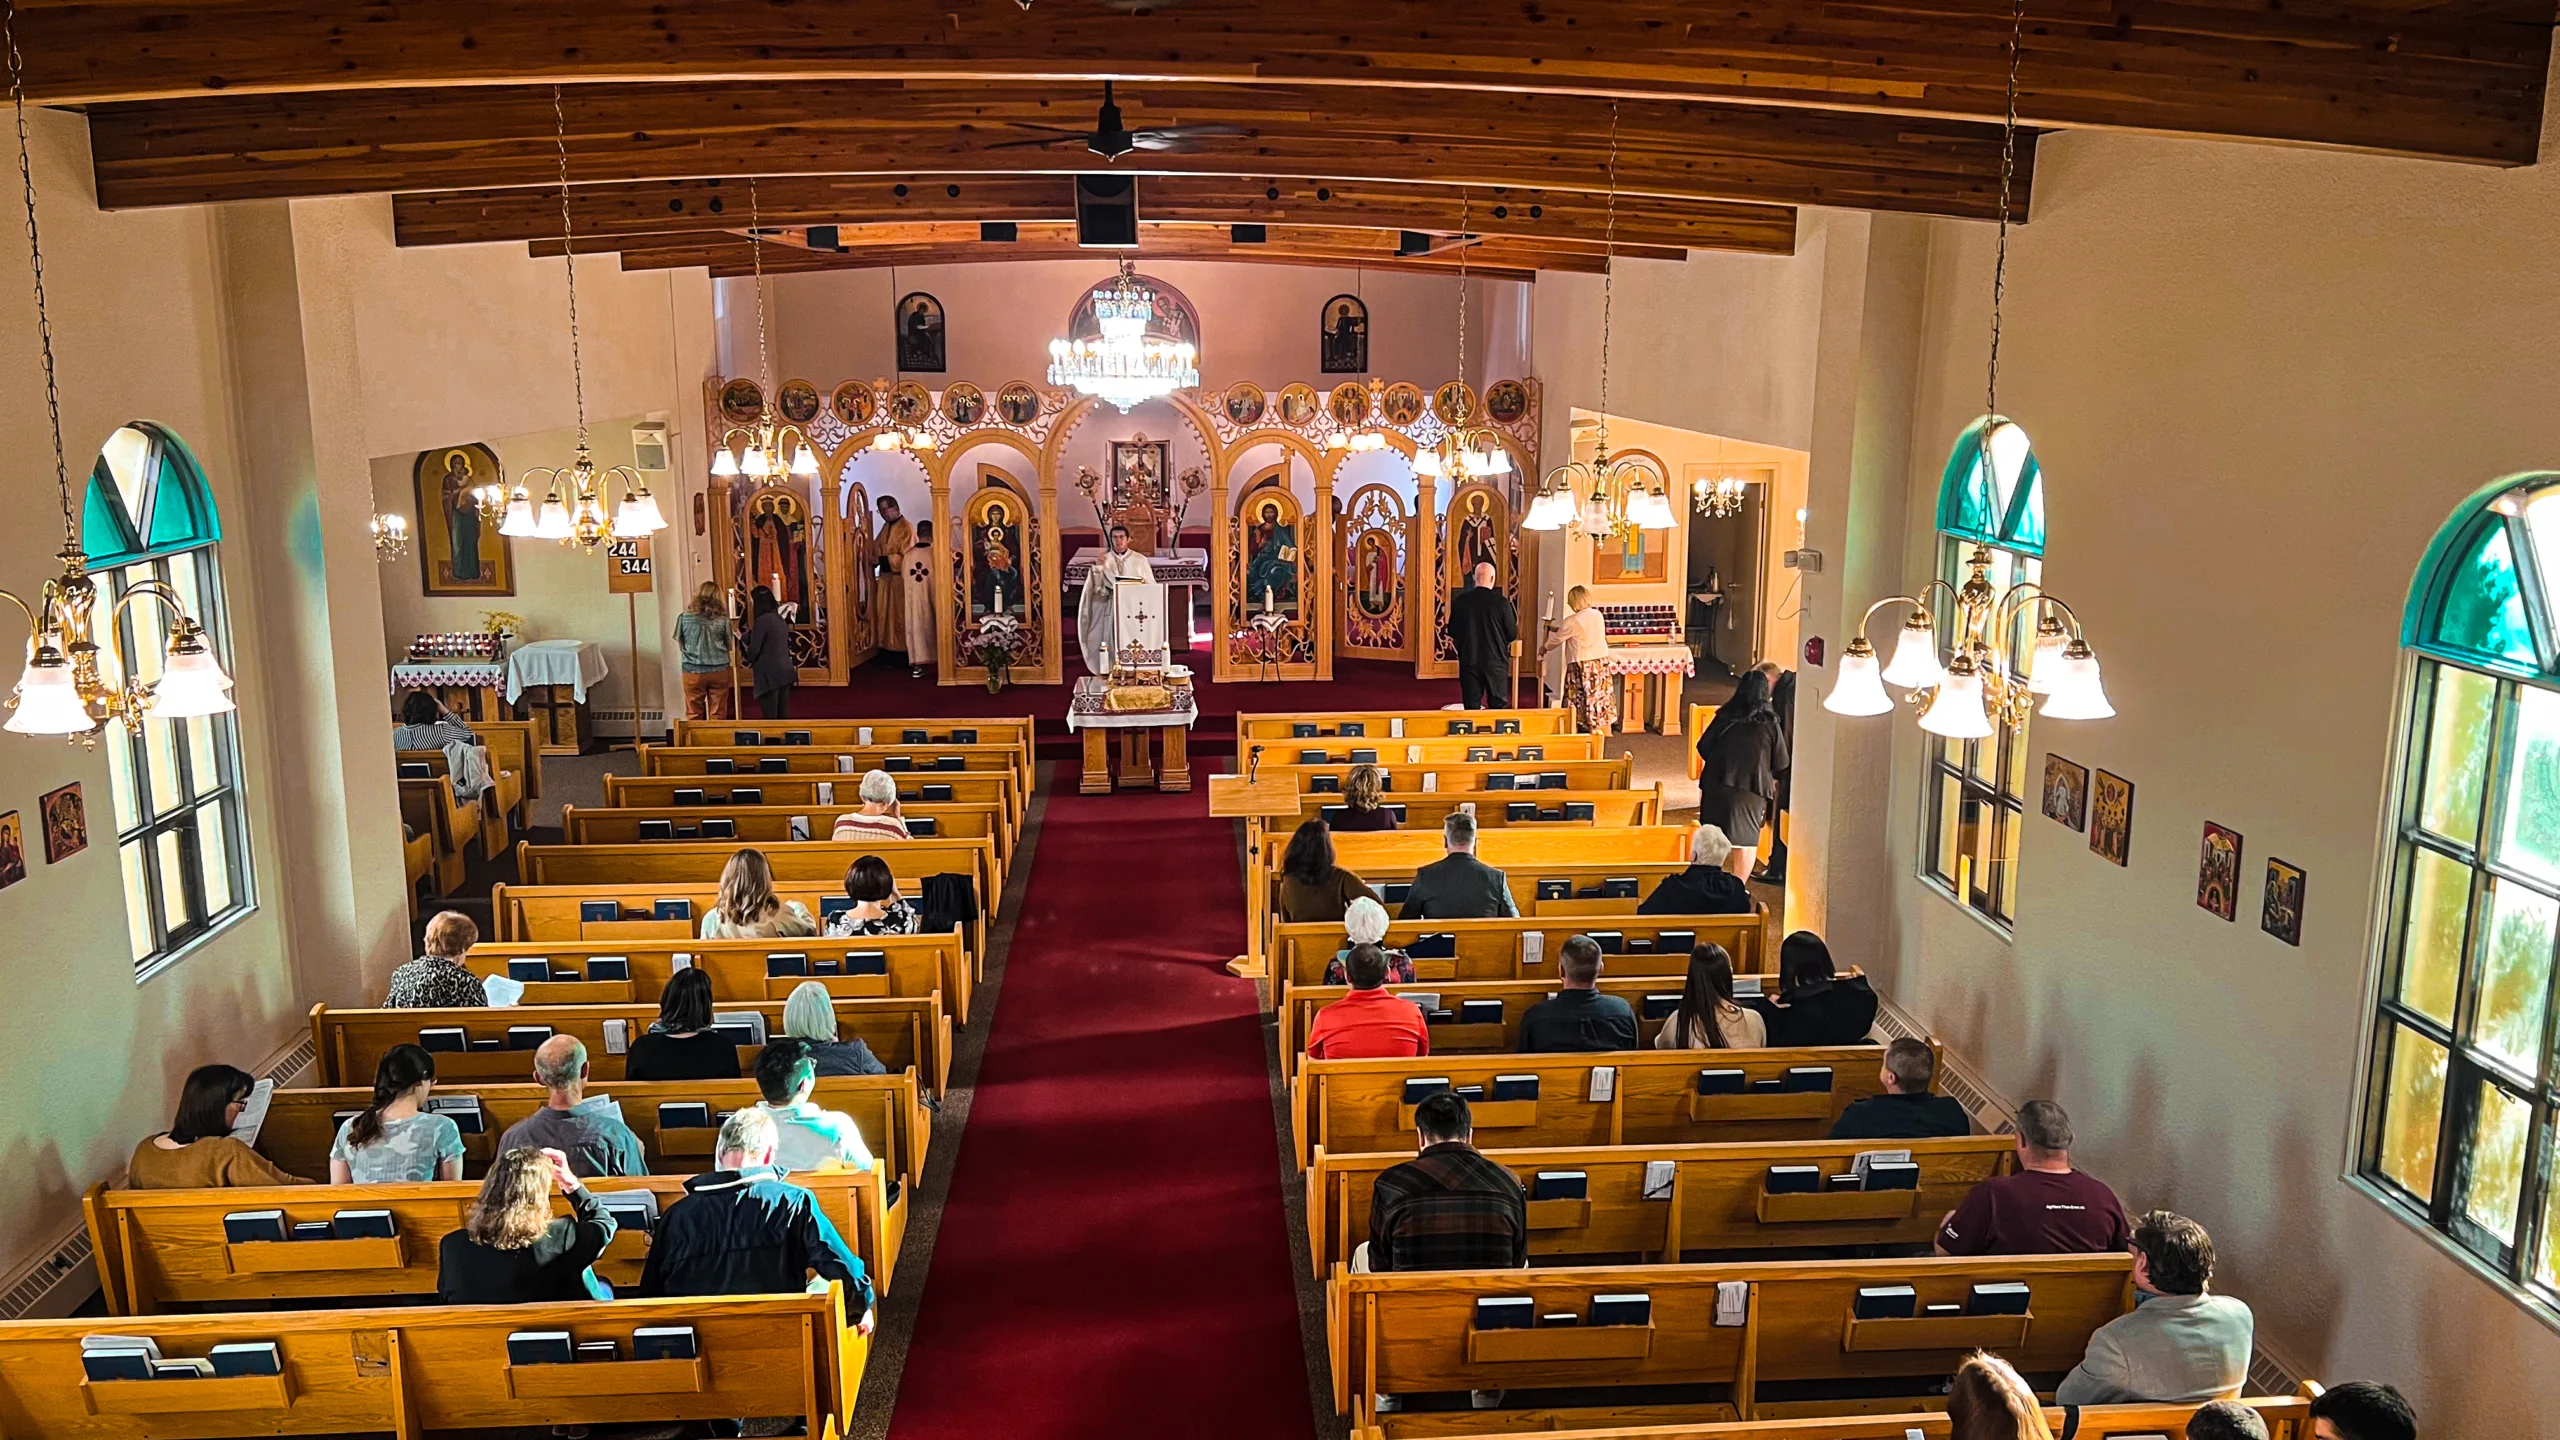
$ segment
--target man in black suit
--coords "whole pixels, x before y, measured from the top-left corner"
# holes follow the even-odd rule
[[[1445,857],[1417,869],[1399,916],[1404,919],[1471,919],[1513,917],[1519,913],[1503,872],[1477,860],[1473,853],[1478,831],[1472,810],[1462,809],[1450,812],[1443,821]]]
[[[1471,572],[1471,584],[1452,598],[1447,629],[1457,654],[1463,701],[1467,709],[1485,709],[1507,704],[1512,648],[1519,635],[1517,614],[1511,600],[1495,586],[1496,570],[1491,563],[1478,563]]]

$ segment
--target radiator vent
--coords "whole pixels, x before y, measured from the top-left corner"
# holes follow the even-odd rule
[[[2305,1379],[2291,1363],[2261,1347],[2255,1350],[2249,1371],[2247,1393],[2252,1395],[2275,1396],[2294,1395],[2302,1390]]]
[[[271,1080],[279,1088],[290,1088],[316,1061],[315,1043],[306,1035],[298,1044],[275,1059],[266,1070],[264,1078]]]
[[[90,1239],[84,1227],[74,1231],[58,1247],[29,1266],[0,1297],[0,1320],[61,1318],[70,1314],[98,1287]]]
[[[596,720],[617,722],[627,725],[632,721],[632,711],[626,707],[597,707],[591,712]],[[642,724],[663,729],[667,721],[666,711],[658,708],[645,708],[640,712]]]

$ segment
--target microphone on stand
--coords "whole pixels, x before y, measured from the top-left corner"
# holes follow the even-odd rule
[[[1253,745],[1249,751],[1248,783],[1256,783],[1259,762],[1264,747],[1260,745]]]

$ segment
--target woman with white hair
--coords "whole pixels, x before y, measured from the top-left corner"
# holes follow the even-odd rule
[[[802,1041],[820,1077],[877,1075],[886,1073],[886,1068],[861,1038],[841,1039],[832,995],[821,981],[807,979],[795,987],[788,998],[783,1015],[784,1038]]]
[[[1639,915],[1706,915],[1751,913],[1755,904],[1744,880],[1727,869],[1727,861],[1734,848],[1723,830],[1715,824],[1700,824],[1693,833],[1691,863],[1685,870],[1665,879],[1639,907]]]
[[[830,838],[835,842],[909,839],[909,832],[901,809],[896,779],[885,770],[873,769],[864,774],[859,784],[860,810],[844,812],[836,819]]]
[[[1387,983],[1414,983],[1413,961],[1403,950],[1384,947],[1384,940],[1389,924],[1388,913],[1377,900],[1364,896],[1353,900],[1346,908],[1343,922],[1346,934],[1346,944],[1329,963],[1324,983],[1328,985],[1348,984],[1347,957],[1352,948],[1362,945],[1376,945],[1385,950],[1388,970]]]

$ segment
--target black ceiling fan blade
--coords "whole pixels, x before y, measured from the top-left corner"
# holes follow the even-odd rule
[[[1067,145],[1085,143],[1088,137],[1080,132],[1067,132],[1042,138],[995,142],[981,148],[988,150],[995,150],[1015,148],[1051,148]]]
[[[1196,139],[1228,137],[1250,137],[1258,133],[1247,127],[1221,123],[1207,123],[1148,128],[1130,132],[1129,138],[1136,149],[1162,151],[1174,149]]]

